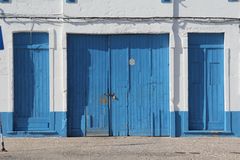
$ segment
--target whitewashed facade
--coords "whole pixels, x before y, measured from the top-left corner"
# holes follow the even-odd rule
[[[0,112],[7,113],[14,112],[13,55],[13,33],[20,32],[49,32],[50,78],[50,112],[67,112],[67,43],[66,39],[68,33],[89,34],[154,34],[169,33],[170,39],[169,44],[170,48],[169,52],[170,80],[170,97],[169,99],[171,116],[170,121],[170,136],[185,136],[184,131],[189,131],[186,127],[188,120],[182,115],[180,124],[178,118],[175,117],[175,112],[187,112],[189,107],[188,100],[188,33],[224,33],[224,105],[225,111],[234,114],[230,116],[231,121],[230,128],[223,131],[231,132],[233,136],[240,136],[240,97],[240,1],[233,2],[226,0],[214,0],[210,1],[204,0],[198,1],[184,0],[172,0],[172,2],[164,3],[159,0],[155,0],[151,1],[147,0],[136,1],[120,0],[116,1],[108,0],[78,0],[74,3],[69,3],[64,0],[10,0],[10,2],[4,2],[0,3],[0,24],[2,28],[5,49],[0,52]],[[58,135],[67,136],[66,116],[61,116],[55,130]],[[4,122],[6,123],[4,132],[8,135],[22,134],[13,131],[12,122],[11,118],[3,116]],[[177,131],[180,127],[182,131]]]

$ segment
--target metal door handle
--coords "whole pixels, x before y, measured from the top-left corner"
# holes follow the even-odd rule
[[[114,94],[111,96],[113,100],[116,100],[118,98],[114,95],[116,94]]]

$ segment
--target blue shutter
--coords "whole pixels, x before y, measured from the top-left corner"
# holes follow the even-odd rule
[[[161,0],[162,3],[170,3],[172,1],[170,0]]]
[[[240,0],[227,0],[230,2],[238,2]]]
[[[75,0],[66,0],[67,3],[75,3],[77,1]]]
[[[0,0],[0,3],[9,2],[9,0]]]
[[[3,40],[2,31],[0,26],[0,50],[3,50],[4,49]]]

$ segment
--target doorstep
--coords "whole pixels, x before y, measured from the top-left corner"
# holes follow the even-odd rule
[[[35,137],[50,136],[56,136],[59,134],[55,131],[7,131],[6,133],[11,136],[24,137],[28,136],[32,137],[31,136]]]
[[[214,131],[199,130],[193,130],[189,131],[185,131],[184,133],[187,135],[202,135],[211,136],[220,135],[218,136],[222,135],[226,135],[227,136],[232,135],[234,134],[230,131],[216,131],[212,130]]]

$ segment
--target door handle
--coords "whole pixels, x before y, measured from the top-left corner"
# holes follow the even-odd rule
[[[113,93],[114,94],[110,97],[114,100],[117,100],[117,98],[115,94]]]

